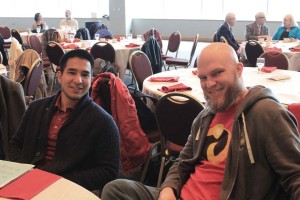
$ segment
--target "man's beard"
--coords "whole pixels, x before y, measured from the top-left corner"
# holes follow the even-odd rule
[[[222,112],[226,110],[238,101],[241,95],[243,90],[239,81],[237,77],[236,76],[236,80],[233,82],[236,83],[226,89],[222,102],[216,102],[211,100],[208,96],[204,94],[204,96],[206,100],[207,103],[206,104],[210,109],[211,111],[215,113],[218,112]]]

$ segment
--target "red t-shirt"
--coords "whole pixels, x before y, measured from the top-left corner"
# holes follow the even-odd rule
[[[195,172],[191,174],[189,179],[183,187],[181,191],[181,198],[184,200],[216,200],[220,198],[221,186],[224,176],[224,172],[226,161],[229,145],[231,138],[231,133],[234,117],[238,105],[234,105],[232,108],[227,111],[217,113],[214,118],[211,124],[207,135],[204,144],[201,154],[201,159],[199,164],[195,166]]]

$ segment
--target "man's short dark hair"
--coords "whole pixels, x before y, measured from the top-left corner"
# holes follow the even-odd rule
[[[89,61],[91,65],[91,73],[92,73],[94,66],[94,59],[92,55],[88,52],[86,50],[80,49],[74,49],[76,50],[72,50],[64,54],[61,59],[60,62],[59,67],[60,65],[60,70],[63,74],[63,72],[66,66],[67,62],[70,58],[79,58],[84,59]]]
[[[34,17],[34,20],[37,21],[38,21],[40,14],[41,13],[36,13]]]

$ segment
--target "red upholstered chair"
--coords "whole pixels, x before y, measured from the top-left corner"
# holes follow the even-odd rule
[[[281,52],[277,51],[266,51],[259,57],[264,58],[265,58],[265,66],[275,66],[279,69],[281,69],[288,70],[289,66],[289,61],[286,55]]]
[[[168,43],[167,49],[165,54],[162,54],[162,59],[165,60],[168,58],[177,58],[179,48],[181,40],[181,35],[179,31],[176,31],[171,34],[169,38]],[[165,64],[164,66],[165,70],[166,70]],[[176,54],[175,55],[175,56],[172,55]],[[170,52],[171,54],[168,53]]]
[[[162,39],[159,32],[155,29],[154,28],[147,31],[147,32],[143,34],[143,37],[146,42],[148,38],[148,37],[153,36],[155,37],[160,47],[162,53],[163,46],[162,41]]]
[[[54,75],[52,78],[52,81],[50,91],[50,95],[52,92],[54,83],[57,75],[57,71],[59,70],[59,63],[61,58],[65,53],[65,52],[61,46],[57,43],[53,41],[49,41],[46,47],[46,51],[48,56],[48,58],[51,64],[51,68]]]
[[[148,77],[152,75],[152,69],[150,61],[148,58],[148,56],[143,52],[138,50],[136,51],[135,51],[131,54],[129,59],[129,63],[133,76],[133,77],[138,88],[141,92],[143,85],[143,81]]]
[[[161,183],[165,165],[172,160],[177,157],[187,141],[187,139],[190,134],[192,123],[195,118],[203,109],[202,104],[195,99],[187,95],[180,93],[170,93],[163,96],[157,103],[155,112],[158,126],[161,133],[161,156],[162,156],[160,169],[157,186],[159,187]]]
[[[300,134],[300,123],[299,125],[300,121],[300,103],[296,103],[288,105],[288,109],[292,114],[293,112],[293,114],[296,118],[298,122],[298,131]]]
[[[248,62],[250,65],[250,66],[254,67],[256,66],[256,62],[257,58],[263,54],[264,53],[264,49],[263,48],[257,41],[253,40],[249,40],[246,44],[245,47],[245,51],[247,58]]]
[[[41,59],[37,59],[32,65],[32,66],[27,74],[25,78],[24,88],[24,92],[27,106],[32,100],[36,99],[35,98],[35,94],[38,87],[40,83],[42,76],[43,68],[43,64]]]
[[[12,34],[11,36],[11,32],[10,29],[6,26],[2,26],[4,27],[0,27],[0,34],[2,35],[5,40],[11,38]],[[4,49],[6,49],[10,48],[10,42],[5,42],[4,45]]]
[[[189,59],[179,58],[166,58],[165,63],[168,67],[168,70],[171,67],[175,67],[176,70],[178,66],[179,67],[183,67],[188,68],[191,64],[198,42],[199,36],[199,34],[195,34],[197,35],[194,38],[194,39]]]

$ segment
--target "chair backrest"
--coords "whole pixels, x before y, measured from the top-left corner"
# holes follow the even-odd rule
[[[220,37],[220,42],[227,43],[228,45],[228,43],[227,39],[223,36]]]
[[[213,36],[213,42],[217,42],[217,32],[215,32]]]
[[[96,42],[92,47],[90,53],[93,55],[94,59],[99,58],[103,59],[104,60],[109,61],[111,64],[115,62],[115,51],[114,47],[110,44],[106,42]]]
[[[286,55],[281,52],[277,51],[268,51],[266,52],[265,52],[259,57],[264,58],[265,58],[265,66],[275,66],[279,69],[281,69],[288,70],[289,66],[289,61]]]
[[[37,59],[32,65],[31,68],[27,74],[25,80],[24,86],[24,90],[25,96],[34,96],[38,87],[39,86],[42,75],[43,68],[43,64],[41,59]]]
[[[40,55],[42,54],[42,44],[39,39],[36,35],[30,35],[29,38],[29,43],[30,47],[34,50]]]
[[[177,52],[176,53],[176,56],[174,57],[177,57],[178,51],[180,45],[181,39],[181,35],[179,31],[175,31],[177,32],[173,32],[170,37],[168,41],[168,46],[166,52],[167,55],[168,51],[172,52],[173,53]]]
[[[80,28],[76,31],[75,38],[78,38],[82,40],[89,40],[91,39],[89,31],[87,28]]]
[[[6,26],[2,26],[4,27],[0,27],[0,33],[3,37],[5,39],[9,39],[11,37],[11,33],[10,29]]]
[[[85,28],[87,28],[89,30],[90,38],[93,38],[94,35],[97,30],[99,30],[102,23],[100,22],[85,22]]]
[[[198,42],[199,36],[199,34],[196,34],[195,38],[194,36],[194,39],[191,52],[190,54],[189,65],[191,64],[192,60],[196,50]]]
[[[300,103],[292,103],[294,104],[289,104],[288,106],[288,110],[295,116],[298,122],[298,131],[300,134],[300,123],[299,125],[300,121]]]
[[[19,44],[22,45],[23,45],[23,43],[20,33],[15,29],[11,29],[11,33],[12,37],[13,37],[18,40]]]
[[[162,53],[163,46],[162,39],[159,32],[155,29],[154,28],[147,31],[147,32],[143,34],[143,37],[146,42],[148,38],[148,37],[153,36],[155,37],[160,47]]]
[[[1,51],[0,53],[0,63],[1,65],[3,61],[3,57]]]
[[[256,61],[258,57],[264,53],[264,49],[263,48],[258,42],[253,40],[249,40],[246,44],[245,47],[245,51],[247,58],[248,61],[251,66],[254,67],[256,66]]]
[[[57,66],[59,66],[59,63],[61,58],[65,53],[65,52],[61,46],[57,43],[53,41],[52,41],[48,42],[48,43],[46,47],[46,51],[50,62]],[[53,71],[56,72],[56,69],[53,68]]]
[[[158,126],[165,141],[162,142],[162,145],[164,145],[166,141],[170,141],[180,146],[184,146],[190,133],[192,123],[195,118],[200,112],[203,108],[200,102],[193,98],[187,95],[180,93],[170,93],[163,96],[157,103],[155,112]]]
[[[143,52],[139,50],[135,51],[130,55],[129,62],[130,67],[133,74],[134,79],[137,84],[138,88],[140,91],[142,90],[143,82],[145,79],[153,74],[152,69],[152,67],[149,59],[147,55]]]

